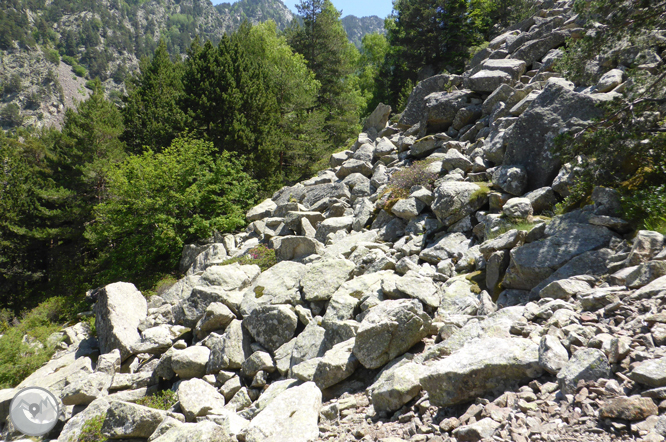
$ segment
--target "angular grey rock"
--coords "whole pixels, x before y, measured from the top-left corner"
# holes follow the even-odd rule
[[[238,314],[242,296],[241,292],[235,291],[228,291],[216,286],[211,287],[199,286],[193,289],[190,296],[179,303],[174,309],[174,316],[177,322],[191,328],[195,327],[205,314],[209,306],[217,303],[221,303],[230,309],[234,314]]]
[[[232,311],[224,304],[220,302],[214,302],[207,307],[202,318],[200,319],[195,328],[195,333],[198,339],[202,339],[209,333],[216,330],[224,330],[236,317]]]
[[[445,91],[447,87],[451,84],[451,77],[448,75],[437,75],[419,82],[413,90],[410,95],[406,106],[399,121],[399,125],[404,128],[408,128],[420,122],[420,120],[425,108],[425,98],[433,92]]]
[[[406,220],[410,220],[414,218],[419,215],[421,211],[425,208],[425,204],[421,201],[415,198],[411,197],[410,198],[402,199],[395,203],[391,209],[391,212],[396,216],[402,219]]]
[[[628,267],[629,266],[637,265],[648,261],[660,252],[664,245],[664,236],[658,232],[645,230],[637,231],[637,233],[633,241],[632,248],[626,262]]]
[[[482,107],[479,105],[474,105],[472,106],[468,106],[460,109],[457,113],[452,124],[453,129],[460,131],[461,129],[470,124],[472,124],[482,116]]]
[[[218,244],[212,244],[199,254],[192,263],[187,273],[192,275],[204,273],[205,269],[213,265],[218,265],[225,261],[228,257],[225,245],[220,243]]]
[[[662,292],[666,291],[666,276],[662,276],[636,291],[631,295],[630,299],[633,300],[647,299],[657,295]]]
[[[249,210],[246,215],[246,219],[250,222],[263,219],[272,216],[273,212],[277,208],[277,204],[271,199],[267,199],[263,201],[263,202]]]
[[[600,350],[592,348],[580,349],[574,353],[568,363],[561,369],[557,375],[557,380],[561,391],[566,394],[575,394],[577,385],[580,380],[591,381],[595,381],[601,378],[609,378],[610,374],[610,366],[606,355]]]
[[[352,158],[358,160],[367,162],[371,162],[373,158],[374,154],[375,146],[374,148],[374,143],[365,143],[360,146],[353,155]],[[345,180],[350,176],[355,175],[359,175],[364,176],[359,173],[353,173],[347,176]]]
[[[336,173],[336,176],[341,179],[343,179],[347,176],[353,173],[359,173],[367,177],[372,177],[372,166],[370,162],[354,159],[349,159],[342,164]]]
[[[525,72],[526,68],[526,64],[523,60],[507,59],[490,59],[485,61],[482,65],[483,69],[488,70],[492,70],[505,72],[511,76],[512,80],[518,81]]]
[[[289,388],[273,399],[251,422],[245,435],[246,442],[309,442],[317,439],[319,434],[318,419],[322,404],[322,393],[313,382],[308,382],[300,386]]]
[[[383,370],[380,374],[375,382],[368,388],[373,406],[375,410],[380,412],[385,411],[392,412],[397,410],[417,396],[421,390],[421,378],[427,371],[425,366],[416,363],[406,358],[402,358]]]
[[[331,156],[329,162],[329,166],[333,168],[334,168],[341,165],[342,164],[347,160],[353,156],[353,151],[349,150],[347,150],[342,152],[331,154]]]
[[[525,232],[516,229],[512,229],[507,232],[502,234],[491,240],[486,241],[480,245],[480,252],[485,256],[489,257],[494,252],[500,250],[510,250],[523,244],[526,236]]]
[[[447,151],[442,159],[442,167],[448,171],[452,171],[456,169],[460,169],[465,172],[469,172],[472,168],[472,161],[464,155],[457,150],[452,148]]]
[[[420,139],[410,146],[410,153],[412,157],[420,158],[426,156],[436,149],[440,143],[439,144],[438,139],[434,136],[430,135]]]
[[[296,366],[302,362],[323,356],[326,350],[325,343],[326,330],[314,322],[310,322],[305,328],[297,337],[289,342],[293,342],[293,347],[290,353],[290,360],[289,367]],[[276,360],[278,352],[276,350]]]
[[[108,390],[112,382],[112,376],[105,373],[94,373],[88,376],[80,378],[72,382],[64,388],[60,396],[64,405],[76,405],[89,404],[95,400],[104,396],[108,395]]]
[[[177,375],[182,379],[188,379],[196,377],[203,377],[206,373],[206,367],[211,353],[210,349],[204,346],[194,346],[181,350],[175,351],[172,356],[172,368]]]
[[[521,196],[524,192],[527,186],[528,180],[528,174],[522,166],[514,165],[501,165],[494,170],[492,177],[492,183],[504,191],[512,195]]]
[[[464,234],[458,232],[446,234],[423,249],[419,256],[421,260],[434,264],[438,263],[449,258],[460,258],[469,249],[470,241]]]
[[[75,415],[66,422],[56,442],[65,442],[78,441],[84,427],[87,422],[99,416],[104,417],[110,404],[106,398],[100,398],[94,401],[79,413]]]
[[[608,273],[607,261],[614,253],[609,249],[603,249],[599,250],[586,252],[574,258],[536,286],[532,291],[532,295],[535,299],[539,297],[539,292],[546,286],[552,282],[559,280],[568,278],[579,275],[589,275],[600,276]]]
[[[444,225],[449,226],[464,218],[466,216],[473,213],[484,205],[488,199],[487,194],[482,191],[481,187],[473,183],[465,182],[443,182],[434,192],[435,198],[432,205],[432,209],[436,216]]]
[[[556,374],[566,365],[569,360],[569,356],[566,350],[557,337],[550,335],[546,335],[541,338],[539,349],[539,364],[543,369],[552,374]]]
[[[211,414],[216,414],[223,410],[225,403],[224,397],[212,386],[201,379],[195,378],[193,379],[184,381],[179,384],[177,391],[178,399],[182,410],[188,422],[195,421],[197,417],[201,417]]]
[[[666,358],[662,358],[660,359],[654,359],[648,360],[632,370],[628,376],[635,382],[654,388],[666,386]]]
[[[512,198],[507,201],[503,207],[502,212],[507,218],[514,220],[525,220],[533,215],[533,209],[530,202],[528,198]]]
[[[122,361],[131,356],[132,346],[140,340],[138,329],[139,324],[147,318],[147,301],[132,283],[117,282],[106,286],[99,291],[94,310],[96,315],[96,323],[100,352],[104,354],[116,349],[120,350]]]
[[[299,236],[287,236],[279,238],[275,245],[276,255],[276,260],[281,261],[290,260],[297,261],[301,260],[311,255],[324,253],[324,245],[315,239]]]
[[[251,355],[252,351],[250,346],[251,342],[251,338],[249,334],[242,325],[242,321],[237,320],[233,320],[222,336],[212,332],[202,343],[211,350],[209,361],[206,368],[206,372],[210,374],[214,374],[226,369],[240,369],[244,361]]]
[[[483,69],[465,80],[465,87],[476,92],[492,92],[503,84],[512,84],[512,76],[502,71],[494,70],[489,70]]]
[[[604,74],[600,79],[597,85],[597,91],[601,93],[609,92],[614,89],[622,83],[625,75],[623,71],[619,69],[612,69]]]
[[[261,274],[254,283],[251,291],[246,291],[244,297],[241,307],[241,313],[245,316],[249,315],[253,309],[260,306],[285,304],[296,305],[301,302],[301,296],[300,291],[302,278],[305,274],[307,270],[305,265],[297,262],[285,261],[281,261]]]
[[[512,55],[512,58],[525,61],[527,66],[531,66],[535,62],[540,60],[552,49],[556,48],[564,43],[566,38],[566,34],[562,32],[557,31],[551,33],[544,37],[539,39],[529,41],[516,50]]]
[[[436,308],[440,305],[441,299],[438,288],[433,282],[432,279],[422,276],[413,271],[410,271],[401,278],[397,280],[396,287],[399,291],[411,298],[417,299],[427,306]]]
[[[349,190],[347,186],[341,183],[333,183],[331,184],[324,184],[309,186],[305,188],[302,203],[307,208],[314,206],[318,202],[330,198],[336,198],[340,199],[345,198],[349,198],[350,196]],[[349,170],[349,174],[359,171],[357,170]]]
[[[455,429],[452,433],[458,442],[476,442],[490,439],[495,432],[502,424],[489,417],[484,418],[472,424],[462,426]]]
[[[426,96],[425,109],[420,121],[420,126],[421,130],[426,129],[427,132],[442,132],[448,128],[453,122],[458,111],[462,108],[469,106],[474,92],[467,90],[458,90],[450,92],[437,92]]]
[[[357,332],[353,353],[363,365],[371,369],[380,367],[408,350],[426,336],[430,327],[431,319],[423,310],[421,303],[416,300],[388,300],[369,310]]]
[[[378,133],[382,131],[387,125],[391,110],[391,106],[380,103],[379,104],[366,120],[363,127],[364,131],[372,128],[378,132]]]
[[[355,219],[351,216],[347,216],[345,217],[340,217],[330,218],[320,223],[318,228],[316,232],[315,239],[324,244],[326,243],[328,235],[340,231],[349,232]]]
[[[190,423],[172,427],[163,434],[149,441],[151,442],[187,442],[191,441],[204,442],[232,442],[228,431],[223,427],[211,421],[205,420],[197,423]],[[220,412],[225,413],[224,409]]]
[[[293,367],[293,375],[299,379],[305,381],[311,381],[315,383],[317,387],[323,390],[337,384],[352,375],[360,363],[352,351],[354,347],[354,337],[349,340],[336,344],[321,357],[307,360]]]
[[[580,254],[593,250],[599,249],[608,245],[613,235],[608,229],[602,227],[580,224],[573,224],[564,227],[552,236],[542,240],[526,244],[511,251],[511,262],[503,282],[503,287],[512,289],[531,290],[565,264]]]
[[[524,197],[530,200],[532,206],[535,214],[539,214],[546,210],[550,210],[558,201],[554,191],[551,187],[542,187],[526,194]]]
[[[218,287],[223,290],[230,291],[243,289],[247,287],[258,277],[261,272],[260,268],[255,265],[241,265],[236,263],[229,265],[219,265],[208,267],[204,272],[201,278],[204,285]]]
[[[252,312],[249,317],[245,318],[243,322],[244,327],[249,331],[253,338],[269,351],[274,353],[279,347],[293,338],[298,322],[298,318],[291,307],[283,305],[260,306]]]
[[[304,218],[308,220],[312,226],[316,227],[321,222],[325,219],[324,215],[319,212],[313,211],[301,212],[291,211],[287,213],[284,219],[285,224],[287,228],[291,230],[296,232],[300,231],[301,220]]]
[[[502,250],[491,253],[487,259],[486,268],[486,286],[488,291],[494,296],[499,296],[501,292],[500,284],[509,265],[510,257],[509,252],[505,250]],[[498,305],[499,303],[499,297],[498,299]]]
[[[521,338],[486,338],[472,341],[446,358],[430,363],[428,372],[422,377],[421,385],[428,392],[430,403],[440,407],[453,405],[471,400],[512,382],[529,380],[540,376],[542,372],[538,362],[539,357],[538,345],[530,340]]]
[[[388,138],[384,137],[377,140],[376,147],[374,151],[374,158],[383,158],[389,155],[393,154],[397,152],[397,148]],[[373,171],[373,178],[375,174]]]
[[[579,126],[603,115],[603,110],[596,104],[602,101],[602,98],[577,93],[555,84],[549,84],[532,103],[511,128],[506,131],[505,140],[507,147],[504,159],[504,165],[520,165],[524,167],[528,175],[527,191],[550,185],[558,172],[561,164],[553,155],[552,150],[553,138],[564,129],[569,129],[574,126]]]
[[[247,378],[252,378],[260,371],[264,371],[270,373],[276,370],[270,354],[262,351],[257,351],[250,356],[243,364],[241,368],[241,373]]]
[[[112,439],[139,438],[147,438],[151,436],[160,424],[169,414],[165,411],[151,408],[134,404],[118,401],[110,401],[106,416],[102,425],[101,433]]]
[[[567,301],[576,294],[588,292],[591,288],[591,286],[588,282],[575,278],[567,279],[554,281],[543,288],[539,293],[541,298],[561,299]]]
[[[186,244],[183,248],[181,259],[179,263],[179,269],[182,273],[186,273],[196,258],[203,252],[211,246],[208,244],[202,245],[190,244]]]
[[[375,209],[375,205],[372,201],[367,198],[360,198],[355,201],[354,206],[354,219],[352,225],[352,229],[357,232],[362,230],[368,223],[371,219],[373,215]]]
[[[306,272],[301,281],[304,299],[309,302],[316,301],[325,301],[329,300],[335,291],[346,281],[350,278],[355,268],[355,264],[349,260],[332,258],[325,258],[320,261],[309,265],[308,264]]]

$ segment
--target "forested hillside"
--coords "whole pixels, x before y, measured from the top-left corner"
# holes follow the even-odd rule
[[[67,321],[83,310],[86,291],[121,279],[151,294],[176,281],[183,245],[219,239],[246,226],[246,210],[287,184],[297,196],[301,180],[315,181],[333,153],[360,150],[359,170],[369,177],[375,172],[366,162],[397,168],[412,164],[405,149],[385,165],[360,148],[358,134],[369,114],[381,103],[392,106],[392,134],[402,130],[410,145],[425,136],[422,146],[467,136],[474,142],[479,170],[493,169],[482,157],[507,149],[500,138],[485,138],[501,124],[516,122],[513,109],[502,103],[485,110],[481,105],[503,80],[516,83],[518,102],[527,107],[549,77],[567,76],[581,93],[595,91],[604,73],[621,66],[620,81],[631,72],[625,101],[609,102],[599,122],[566,135],[550,134],[558,161],[570,163],[567,194],[556,210],[564,211],[586,205],[595,186],[616,187],[625,205],[624,216],[637,226],[665,229],[664,64],[663,4],[650,0],[618,4],[609,0],[577,1],[568,6],[578,15],[567,23],[567,34],[549,32],[563,25],[552,0],[439,0],[395,0],[393,14],[385,20],[386,32],[364,35],[359,50],[349,41],[338,12],[329,0],[301,0],[297,19],[283,29],[284,23],[241,21],[237,29],[206,0],[72,2],[65,0],[11,0],[0,5],[1,44],[3,70],[0,145],[0,327],[19,333],[38,322],[45,352],[54,350],[45,340],[50,326]],[[404,110],[408,100],[426,102],[426,79],[442,73],[436,92],[455,97],[474,75],[523,46],[529,72],[492,73],[488,85],[478,85],[464,114],[452,125],[456,112],[421,120],[425,108]],[[59,129],[38,124],[45,96],[58,105],[62,75],[85,77],[88,98],[65,112]],[[248,2],[217,8],[239,18],[255,6],[269,17],[263,3]],[[374,191],[389,207],[409,194],[411,186],[404,185],[400,193]],[[13,384],[34,366],[26,365],[4,376],[2,383]],[[253,258],[271,263],[271,251],[266,246],[253,250]],[[354,196],[365,190],[347,182]],[[426,163],[410,170],[425,174]],[[56,73],[63,62],[71,71]],[[26,117],[35,124],[21,128]],[[352,208],[339,203],[342,214]],[[27,310],[43,304],[26,317]]]

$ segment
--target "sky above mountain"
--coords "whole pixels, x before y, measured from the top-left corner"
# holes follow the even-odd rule
[[[332,2],[337,9],[342,11],[342,16],[353,15],[360,17],[375,15],[384,18],[388,16],[392,9],[392,0],[332,0]],[[282,0],[290,10],[296,12],[295,5],[301,2],[298,0]],[[223,0],[212,0],[215,5],[223,2]],[[225,0],[228,2],[235,3],[235,1]]]

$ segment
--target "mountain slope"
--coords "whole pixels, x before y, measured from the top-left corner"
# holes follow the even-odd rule
[[[222,3],[215,6],[218,12],[224,17],[228,17],[234,27],[239,25],[245,18],[254,24],[270,20],[275,21],[279,29],[283,29],[290,25],[293,18],[293,14],[281,0],[241,0],[233,4],[227,3]]]
[[[362,17],[360,18],[352,15],[348,15],[341,19],[341,21],[350,41],[355,44],[357,48],[361,48],[362,39],[366,34],[377,33],[385,34],[384,24],[384,20],[377,16]]]

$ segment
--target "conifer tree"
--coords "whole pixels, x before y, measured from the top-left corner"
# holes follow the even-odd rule
[[[133,77],[127,82],[129,92],[124,100],[123,117],[125,128],[123,139],[126,143],[129,151],[139,154],[145,146],[157,152],[169,144],[185,127],[185,115],[179,106],[183,94],[182,75],[182,64],[172,62],[167,49],[166,43],[162,39],[152,59],[142,58],[140,65],[140,74]]]
[[[208,41],[202,47],[196,42],[191,46],[183,77],[184,93],[180,108],[187,112],[189,129],[198,136],[211,141],[219,151],[229,151],[239,153],[246,161],[246,166],[252,177],[260,180],[263,190],[273,189],[280,181],[279,168],[280,137],[277,130],[280,119],[280,110],[275,96],[270,89],[268,73],[262,64],[248,55],[237,39],[225,35],[216,48]]]
[[[303,25],[297,23],[287,31],[287,37],[290,44],[295,50],[304,56],[308,63],[308,67],[315,73],[316,78],[321,84],[318,99],[318,110],[324,113],[324,131],[336,147],[358,131],[359,111],[364,104],[356,79],[353,75],[357,65],[359,54],[355,47],[348,41],[346,33],[340,21],[340,14],[329,0],[302,0],[296,7],[303,20]]]

